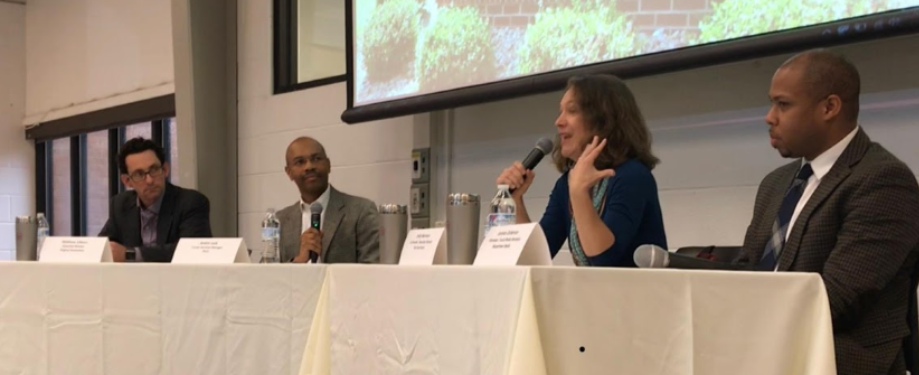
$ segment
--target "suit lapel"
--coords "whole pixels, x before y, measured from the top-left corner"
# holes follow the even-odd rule
[[[282,222],[282,228],[286,227],[289,230],[282,230],[281,235],[281,249],[289,249],[290,251],[283,255],[287,258],[281,261],[288,261],[294,258],[298,253],[301,245],[300,240],[302,233],[302,210],[300,207],[300,202],[299,200],[294,204],[295,210],[283,210],[278,213],[285,216],[277,218]]]
[[[778,271],[788,271],[793,264],[799,250],[804,231],[813,213],[851,173],[851,167],[861,160],[870,145],[870,138],[860,129],[856,135],[827,174],[821,180],[817,188],[808,200],[797,217],[785,244],[779,257]]]
[[[324,263],[326,261],[330,246],[339,225],[344,215],[344,202],[340,193],[329,185],[330,192],[328,206],[329,206],[324,213],[322,248],[322,259]]]
[[[135,243],[140,246],[143,242],[141,234],[140,221],[140,209],[137,203],[137,197],[134,193],[129,200],[124,206],[122,214],[126,218],[125,223],[124,232],[125,244],[121,244],[129,247],[128,243]]]
[[[171,184],[167,183],[165,188],[163,200],[160,206],[157,221],[157,244],[162,246],[169,242],[168,238],[174,214],[173,211],[177,194],[177,188]]]

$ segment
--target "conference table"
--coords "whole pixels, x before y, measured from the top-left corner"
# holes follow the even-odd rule
[[[836,374],[829,307],[821,278],[817,274],[732,272],[554,267],[391,266],[383,265],[267,265],[57,264],[0,262],[0,374],[319,374],[529,374],[770,374],[785,373]]]

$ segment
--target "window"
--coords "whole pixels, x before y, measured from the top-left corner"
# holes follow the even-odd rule
[[[125,141],[131,139],[138,137],[142,137],[148,139],[152,139],[152,128],[151,123],[144,123],[140,124],[131,125],[127,126],[125,130]]]
[[[153,140],[163,147],[168,160],[174,165],[172,174],[176,170],[178,153],[176,139],[176,122],[170,118],[104,130],[99,130],[68,137],[38,142],[36,160],[42,160],[43,168],[37,168],[37,203],[38,211],[46,210],[53,236],[95,236],[101,231],[108,218],[111,197],[126,189],[120,181],[117,154],[122,144],[128,139],[142,137]],[[176,181],[177,174],[170,179]]]
[[[103,130],[90,133],[83,136],[84,141],[85,161],[82,165],[85,170],[86,218],[86,235],[96,235],[101,231],[109,216],[109,161],[115,156],[109,157],[109,130]],[[117,179],[119,176],[111,176]]]
[[[72,235],[72,229],[71,168],[70,156],[71,156],[71,138],[62,138],[52,141],[51,148],[51,171],[52,201],[51,210],[48,214],[52,236],[68,236]]]
[[[275,94],[345,81],[346,73],[346,40],[345,2],[338,0],[275,0],[275,23],[274,27],[275,49],[274,57],[275,69]]]
[[[163,137],[169,141],[164,146],[168,152],[167,157],[170,167],[170,183],[177,184],[179,180],[179,166],[177,136],[177,121],[173,118],[168,120],[168,125],[165,129],[169,136]]]

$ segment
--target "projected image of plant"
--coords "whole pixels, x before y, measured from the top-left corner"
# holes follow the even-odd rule
[[[523,45],[519,52],[518,73],[523,74],[535,73],[632,56],[641,52],[633,32],[631,22],[625,17],[616,13],[614,2],[605,2],[589,0],[574,0],[571,7],[547,8],[536,14],[536,22],[527,28]]]
[[[396,77],[411,75],[415,56],[415,49],[420,23],[420,3],[416,0],[386,0],[378,6],[370,17],[369,23],[364,31],[361,51],[366,69],[367,80],[373,82],[382,82]]]
[[[847,18],[860,16],[888,9],[884,2],[865,0],[848,1],[836,0],[727,0],[713,3],[714,12],[699,23],[700,34],[698,42],[705,43],[718,41],[811,25]]]
[[[420,53],[419,84],[422,91],[426,91],[467,85],[495,78],[495,58],[488,23],[480,15],[476,8],[470,7],[458,8],[448,7],[438,10],[436,17],[424,37]]]
[[[919,6],[919,0],[342,0],[351,1],[353,14],[352,65],[353,106],[384,102],[593,64],[768,33],[777,32],[873,14]],[[851,23],[850,28],[815,29],[836,34],[870,32],[873,25]]]

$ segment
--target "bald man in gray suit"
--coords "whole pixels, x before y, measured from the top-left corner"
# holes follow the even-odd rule
[[[277,217],[281,223],[280,244],[280,257],[282,262],[306,263],[311,261],[322,263],[379,263],[379,214],[373,201],[339,192],[329,184],[328,177],[331,171],[330,161],[323,146],[313,138],[302,137],[293,141],[287,149],[285,170],[290,180],[296,183],[300,192],[300,200],[278,212]],[[310,226],[311,205],[317,202],[323,206],[319,230]]]

